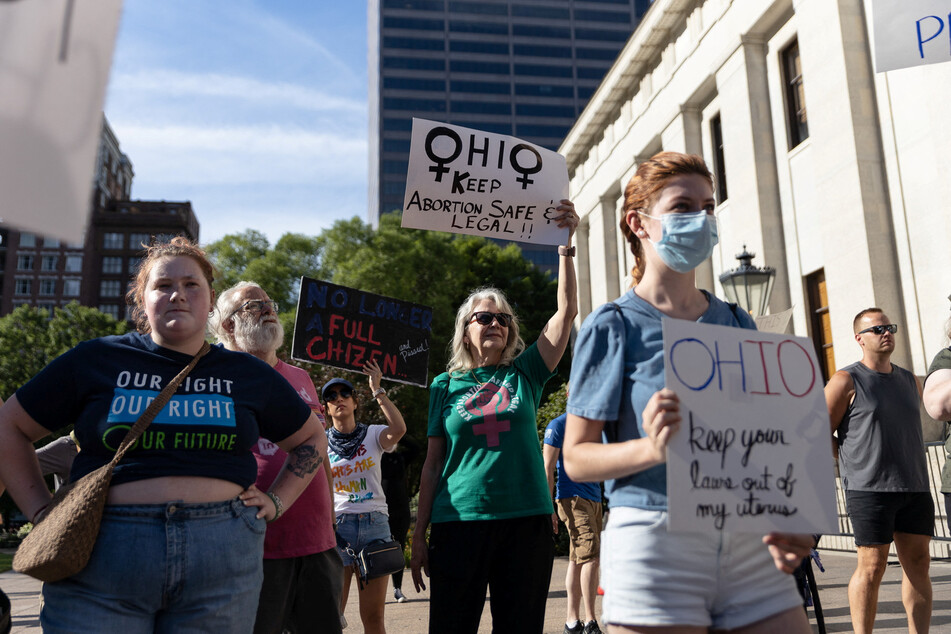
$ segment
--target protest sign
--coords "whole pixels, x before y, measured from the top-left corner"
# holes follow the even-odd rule
[[[672,437],[667,450],[668,528],[672,531],[789,532],[812,533],[835,532],[837,523],[831,434],[821,375],[812,343],[806,338],[671,319],[663,320],[665,384],[679,395],[682,420],[679,431]]]
[[[559,154],[511,136],[485,132],[463,127],[414,118],[402,220],[402,227],[442,231],[539,244],[566,244],[568,229],[559,229],[551,219],[560,200],[568,198],[569,184],[565,158]]]
[[[103,119],[102,108],[122,4],[121,0],[99,0],[79,3],[74,0],[22,0],[18,2],[0,2],[0,175],[0,221],[20,229],[81,244],[88,216],[97,151]]]
[[[875,68],[880,72],[947,61],[951,60],[951,0],[872,0]]]
[[[291,357],[295,359],[360,372],[367,361],[372,359],[379,363],[384,378],[427,388],[428,358],[433,310],[429,307],[308,278],[303,276],[301,280]]]
[[[759,316],[754,318],[757,328],[761,332],[766,332],[782,334],[786,332],[792,316],[792,308],[781,312],[768,315]]]

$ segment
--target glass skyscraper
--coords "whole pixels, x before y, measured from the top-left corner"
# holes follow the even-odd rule
[[[519,137],[556,150],[651,3],[645,0],[369,0],[368,13],[370,148],[368,220],[375,225],[381,214],[402,209],[412,117],[420,117]]]

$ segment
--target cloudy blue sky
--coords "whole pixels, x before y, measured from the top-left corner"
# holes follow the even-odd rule
[[[201,243],[206,244],[228,234],[255,228],[265,233],[273,242],[287,231],[315,235],[338,219],[358,216],[366,220],[367,142],[366,3],[361,1],[289,0],[125,0],[105,107],[106,115],[135,170],[132,197],[142,199],[190,200],[201,224]]]

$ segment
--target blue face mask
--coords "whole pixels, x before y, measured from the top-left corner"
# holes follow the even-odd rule
[[[677,272],[686,273],[694,269],[711,255],[713,248],[718,242],[718,235],[716,218],[702,210],[694,213],[670,213],[658,216],[641,213],[642,216],[660,220],[662,224],[662,237],[657,241],[650,240],[655,250],[668,267]]]

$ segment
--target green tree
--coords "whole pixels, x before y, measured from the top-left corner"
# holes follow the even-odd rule
[[[567,404],[567,390],[568,384],[565,382],[551,392],[547,399],[538,409],[536,420],[539,436],[539,441],[543,440],[545,430],[548,424],[554,419],[566,412]],[[551,383],[555,383],[554,379]]]
[[[206,251],[218,269],[218,278],[215,286],[218,291],[231,287],[241,279],[248,266],[255,260],[265,257],[270,248],[269,240],[262,232],[251,229],[239,234],[229,234],[218,240],[206,246]]]
[[[72,302],[63,307],[55,309],[52,319],[48,319],[48,313],[44,310],[29,306],[21,306],[0,319],[0,396],[7,398],[55,358],[82,341],[98,337],[123,333],[127,330],[126,322],[119,322],[95,309]]]
[[[126,322],[118,322],[111,317],[93,308],[82,306],[75,302],[71,302],[64,307],[56,308],[51,319],[45,310],[23,305],[0,319],[0,397],[7,399],[22,385],[28,381],[55,358],[83,341],[99,337],[124,333],[127,329]],[[0,514],[7,518],[14,505],[8,495],[4,494],[0,500]],[[64,427],[40,442],[41,445],[70,431],[72,421],[63,420]]]
[[[366,389],[366,377],[360,374],[287,359],[292,337],[300,275],[432,307],[433,315],[429,368],[430,379],[445,370],[457,309],[472,290],[484,286],[496,286],[506,293],[519,317],[522,338],[531,345],[556,309],[556,283],[524,257],[514,244],[504,247],[484,238],[402,228],[399,214],[384,214],[377,230],[357,217],[339,221],[314,238],[287,233],[272,248],[262,233],[251,230],[225,237],[207,247],[220,271],[219,291],[244,278],[259,283],[282,307],[280,318],[287,334],[279,356],[309,371],[318,389],[329,379],[338,376],[353,382],[361,408],[358,415],[363,422],[384,422],[378,407]],[[409,433],[426,445],[429,394],[426,388],[389,383],[386,388],[407,422]],[[562,379],[549,382],[547,393],[555,390],[567,377],[567,357],[558,369]],[[420,463],[410,468],[410,483],[415,490]]]
[[[357,218],[339,222],[321,235],[323,252],[322,267],[331,274],[327,281],[433,307],[433,321],[429,362],[430,379],[444,371],[448,360],[448,347],[453,334],[456,310],[473,289],[484,286],[498,287],[506,293],[519,317],[521,334],[527,344],[533,343],[557,307],[556,283],[522,256],[520,249],[512,244],[504,248],[484,238],[401,228],[399,214],[385,214],[376,232]],[[405,417],[409,433],[426,446],[429,390],[402,385],[396,395],[390,394]],[[557,389],[560,383],[567,380],[568,363],[567,354],[559,368],[560,379],[550,380],[546,393]],[[418,483],[419,465],[411,468],[410,481],[413,491]],[[366,383],[360,376],[355,382]]]
[[[46,350],[48,318],[48,314],[36,308],[28,306],[21,306],[0,319],[0,395],[5,399],[9,398],[19,386],[25,383],[37,372],[44,367],[49,360]]]
[[[62,354],[81,342],[104,336],[123,334],[128,330],[127,322],[118,320],[96,309],[80,305],[74,301],[65,306],[55,309],[53,317],[48,323],[48,337],[47,350],[50,360]]]
[[[215,284],[215,290],[220,292],[243,280],[253,281],[261,285],[272,299],[278,302],[286,311],[296,305],[300,276],[320,277],[320,242],[318,238],[290,232],[281,237],[273,247],[261,232],[249,229],[240,234],[229,234],[207,246],[206,250],[218,269],[219,274]]]

